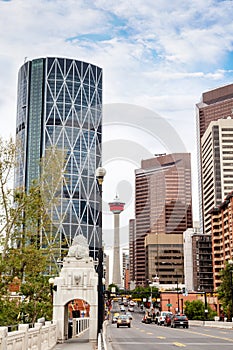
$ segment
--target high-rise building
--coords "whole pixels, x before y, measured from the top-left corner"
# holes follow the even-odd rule
[[[135,281],[135,271],[134,267],[135,255],[135,219],[130,219],[129,222],[129,263],[130,277],[130,281],[133,282]]]
[[[226,197],[224,201],[220,205],[213,208],[211,212],[212,224],[212,245],[213,263],[214,291],[220,286],[222,282],[221,277],[221,271],[224,270],[227,261],[232,260],[233,256],[233,237],[232,228],[233,224],[232,220],[233,212],[233,191],[231,191]]]
[[[206,234],[204,235],[200,233],[199,223],[194,223],[194,227],[186,230],[183,235],[184,243],[184,264],[185,286],[188,291],[204,291],[208,292],[213,291],[213,283],[212,250],[212,238],[211,234]]]
[[[67,249],[76,235],[81,234],[87,238],[91,254],[95,259],[99,248],[101,230],[99,228],[99,207],[100,199],[96,182],[95,173],[96,169],[101,166],[102,118],[102,69],[92,64],[68,58],[45,57],[25,62],[19,71],[18,80],[18,88],[16,134],[16,138],[21,147],[18,151],[18,162],[15,174],[15,187],[24,186],[27,192],[34,180],[38,180],[40,176],[40,159],[52,150],[58,154],[61,150],[64,156],[62,169],[63,173],[63,180],[61,188],[57,189],[58,198],[51,211],[51,232],[44,232],[44,239],[47,245],[56,245],[57,254],[54,258],[61,258],[66,255]]]
[[[211,234],[211,219],[210,210],[222,203],[226,197],[233,189],[233,153],[232,149],[233,145],[233,119],[229,117],[226,119],[220,119],[217,121],[211,121],[201,140],[202,158],[202,177],[203,181],[202,185],[203,191],[203,214],[204,232],[207,234]]]
[[[201,102],[196,105],[197,132],[197,143],[198,165],[198,176],[199,196],[200,233],[205,233],[205,229],[203,225],[204,220],[203,193],[203,185],[202,160],[202,154],[201,139],[208,127],[211,121],[216,121],[219,119],[226,119],[232,115],[233,107],[233,84],[231,84],[226,86],[220,87],[202,94]]]
[[[135,224],[134,228],[135,232],[134,253],[134,276],[137,285],[146,284],[148,279],[152,281],[156,274],[160,279],[160,283],[174,283],[178,277],[183,280],[183,233],[187,228],[192,227],[192,207],[191,184],[191,174],[190,153],[176,153],[174,154],[154,156],[156,157],[141,162],[141,168],[135,171],[136,180],[135,203]],[[178,276],[174,276],[174,270],[176,275]]]

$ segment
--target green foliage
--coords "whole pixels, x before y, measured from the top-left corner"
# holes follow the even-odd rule
[[[186,301],[185,304],[185,313],[190,320],[204,320],[205,318],[205,304],[200,300],[195,300],[193,301]],[[216,312],[213,311],[209,305],[207,305],[208,312],[207,315],[207,319],[209,320],[213,320],[215,315],[216,315]]]
[[[48,320],[52,318],[52,303],[49,283],[48,280],[51,276],[46,276],[50,264],[52,260],[51,253],[54,246],[45,241],[44,231],[51,228],[51,211],[48,206],[55,203],[56,198],[56,194],[61,187],[62,175],[59,167],[46,158],[42,167],[42,176],[37,182],[33,181],[27,191],[23,188],[12,189],[12,184],[13,174],[15,166],[15,146],[12,140],[4,141],[0,138],[0,242],[2,249],[0,256],[0,326],[9,325],[14,325],[20,322],[35,322],[38,318],[43,317]],[[18,284],[13,298],[11,291],[14,284]],[[55,151],[51,151],[48,158],[52,159]],[[64,158],[63,153],[59,159]]]
[[[16,325],[18,322],[19,324],[18,317],[18,316],[20,312],[20,307],[21,301],[20,303],[20,298],[10,298],[5,296],[3,299],[3,296],[0,300],[0,326],[7,326]]]
[[[218,296],[218,298],[221,302],[223,309],[224,312],[228,317],[230,320],[230,314],[232,318],[233,317],[232,312],[232,293],[231,289],[232,269],[233,268],[230,264],[226,263],[225,268],[220,272],[221,284],[218,288],[217,290]]]
[[[111,293],[113,287],[114,289],[115,287],[116,294],[119,294],[119,290],[120,291],[118,286],[112,283],[112,285],[111,283],[108,287],[108,289]]]
[[[21,284],[20,292],[23,296],[23,301],[21,305],[21,312],[29,323],[34,323],[38,318],[45,317],[46,320],[51,320],[52,316],[52,310],[50,289],[48,280],[48,276],[39,275],[35,275],[27,278],[26,282]]]
[[[152,298],[156,298],[159,297],[159,291],[157,287],[153,287],[147,286],[148,287],[137,286],[131,293],[133,299],[136,298],[142,298],[140,299],[146,298],[148,300],[151,296],[152,293]]]

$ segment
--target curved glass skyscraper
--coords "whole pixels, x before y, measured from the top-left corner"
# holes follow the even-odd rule
[[[62,163],[63,179],[59,191],[59,199],[53,204],[52,217],[52,232],[43,232],[44,238],[48,245],[59,242],[59,256],[63,256],[77,234],[81,234],[88,238],[90,250],[90,255],[96,258],[100,242],[98,222],[99,208],[99,195],[95,175],[95,171],[101,164],[102,114],[102,69],[94,65],[88,63],[66,58],[50,58],[46,57],[28,61],[19,69],[18,84],[17,117],[16,130],[16,139],[20,141],[21,147],[18,157],[18,163],[15,175],[15,187],[25,186],[28,191],[33,181],[40,178],[40,159],[51,149],[55,149],[55,155],[62,151],[64,156]]]

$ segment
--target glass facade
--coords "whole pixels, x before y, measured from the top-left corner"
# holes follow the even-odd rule
[[[18,79],[18,90],[16,136],[20,146],[17,153],[18,163],[15,174],[15,187],[24,186],[29,189],[33,181],[40,177],[40,159],[52,149],[56,149],[58,155],[60,150],[63,154],[62,165],[63,180],[61,186],[57,191],[60,199],[54,203],[51,213],[52,225],[52,232],[44,232],[44,237],[49,245],[60,241],[60,247],[59,258],[66,254],[67,250],[76,234],[83,234],[89,241],[90,255],[96,258],[100,242],[98,222],[99,208],[99,196],[95,176],[95,171],[101,164],[102,120],[102,69],[91,64],[71,59],[59,58],[42,58],[26,62],[20,69]]]

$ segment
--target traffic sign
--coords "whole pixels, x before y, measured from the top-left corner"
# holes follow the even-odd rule
[[[166,305],[169,307],[171,307],[173,305],[169,303],[169,304]]]

